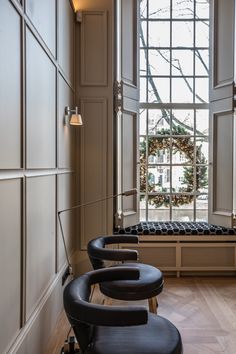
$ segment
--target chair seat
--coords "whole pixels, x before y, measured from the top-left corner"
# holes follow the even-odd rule
[[[160,316],[154,315],[149,313],[148,318],[148,323],[144,325],[125,327],[111,327],[97,326],[95,327],[94,340],[84,354],[161,354],[182,354],[182,343],[180,335],[176,327],[166,319]]]
[[[112,298],[122,300],[141,300],[151,298],[158,295],[162,291],[163,285],[163,276],[161,271],[154,267],[150,265],[139,263],[125,263],[118,266],[134,267],[139,269],[140,275],[138,280],[123,280],[112,282],[104,282],[100,284],[100,289],[103,294]]]

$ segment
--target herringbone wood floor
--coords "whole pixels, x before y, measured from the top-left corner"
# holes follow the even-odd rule
[[[159,304],[158,313],[162,316],[167,318],[174,323],[181,333],[184,347],[184,354],[217,354],[221,353],[228,354],[236,354],[236,278],[169,278],[165,277],[165,284],[163,292],[158,297]],[[55,354],[59,353],[69,328],[63,313],[51,341],[47,354]],[[101,302],[101,296],[98,290],[96,290],[93,299],[97,302]],[[114,305],[122,302],[113,301]],[[148,304],[144,301],[138,303]]]

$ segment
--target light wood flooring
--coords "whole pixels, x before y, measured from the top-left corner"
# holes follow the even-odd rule
[[[158,310],[158,314],[167,318],[176,325],[180,332],[182,337],[184,349],[184,354],[217,354],[221,353],[228,354],[236,354],[236,278],[192,278],[188,277],[184,278],[169,278],[165,277],[165,283],[163,291],[158,297],[159,306]],[[64,312],[60,318],[54,334],[49,344],[48,351],[44,354],[58,354],[64,342],[69,328]],[[98,290],[96,290],[93,297],[93,301],[101,303],[101,296]],[[113,301],[113,305],[124,303],[119,301]],[[147,301],[137,302],[147,305]]]

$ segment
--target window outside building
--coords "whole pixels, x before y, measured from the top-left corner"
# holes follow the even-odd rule
[[[208,207],[208,140],[209,50],[209,0],[140,0],[140,190],[141,194],[140,207],[141,221],[207,221]]]

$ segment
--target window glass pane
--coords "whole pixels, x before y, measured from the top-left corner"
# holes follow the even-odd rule
[[[208,195],[206,194],[202,194],[196,197],[196,208],[198,211],[201,210],[207,210],[208,208]]]
[[[146,50],[142,50],[141,48],[140,53],[140,75],[146,75],[147,71],[146,69],[147,69],[146,63],[147,65],[146,58]]]
[[[170,168],[168,167],[161,166],[158,166],[154,167],[149,167],[148,170],[148,188],[149,192],[166,192],[170,191]]]
[[[209,18],[209,0],[196,0],[196,18],[205,18],[205,19]]]
[[[196,78],[195,81],[195,99],[196,103],[200,102],[201,103],[209,102],[209,79],[207,78]]]
[[[140,101],[142,102],[146,102],[147,100],[146,95],[147,97],[147,87],[146,89],[147,82],[146,78],[140,78]]]
[[[193,163],[194,161],[194,139],[189,137],[173,137],[172,140],[172,163],[174,164],[178,164]]]
[[[209,45],[209,21],[203,21],[205,22],[197,21],[196,24],[196,47],[208,47]]]
[[[193,22],[187,21],[173,21],[172,26],[172,46],[175,47],[193,47]]]
[[[169,47],[170,45],[170,23],[169,21],[159,22],[154,21],[150,22],[149,23],[149,38],[148,36],[149,43],[149,47]]]
[[[201,50],[199,49],[195,51],[195,74],[196,76],[200,75],[204,75],[208,76],[209,74],[209,52],[206,48],[206,50]]]
[[[167,194],[158,194],[156,195],[150,195],[148,198],[148,209],[155,209],[164,210],[168,211],[168,218],[169,216],[170,196]],[[167,220],[169,219],[164,219]]]
[[[208,151],[209,145],[206,139],[205,138],[205,142],[202,138],[197,137],[196,140],[196,162],[200,164],[203,164],[208,163]]]
[[[193,192],[194,190],[194,171],[193,167],[189,166],[190,167],[184,166],[173,166],[172,169],[172,192],[179,192],[177,193],[186,192]]]
[[[207,165],[205,166],[197,166],[196,169],[196,191],[202,193],[207,193],[208,191],[208,170]]]
[[[209,134],[209,111],[205,109],[201,110],[196,110],[196,134],[198,135],[202,134],[207,135]]]
[[[169,110],[165,109],[160,110],[156,109],[158,110],[149,110],[148,130],[148,134],[151,135],[169,135],[170,133],[170,114]]]
[[[192,222],[194,220],[194,216],[193,209],[174,209],[172,212],[172,221],[187,222]]]
[[[140,222],[142,222],[146,221],[146,211],[144,210],[140,207],[140,217],[139,215]]]
[[[140,0],[140,16],[141,20],[142,18],[146,18],[147,16],[147,0]]]
[[[157,209],[149,209],[148,214],[148,221],[169,221],[170,219],[170,211],[169,209],[165,209],[159,208]]]
[[[197,196],[196,201],[196,221],[206,221],[208,217],[208,196],[207,194],[204,194]]]
[[[193,1],[185,0],[172,0],[172,17],[175,18],[193,18],[194,14],[194,3]]]
[[[197,210],[196,213],[196,222],[206,222],[208,219],[208,210]]]
[[[193,79],[187,78],[173,78],[172,81],[172,102],[175,103],[193,103]]]
[[[192,110],[172,110],[172,134],[175,135],[186,135],[190,134],[193,135],[194,133],[194,111]]]
[[[140,159],[140,192],[146,193],[146,139],[142,137],[140,137],[139,147]]]
[[[144,195],[140,195],[140,221],[145,221],[146,219],[146,204],[145,197]]]
[[[147,22],[145,21],[141,21],[140,32],[140,48],[148,46],[147,45]]]
[[[166,78],[152,78],[154,79],[150,79],[148,83],[148,102],[168,103],[169,101],[170,103],[170,79]]]
[[[139,121],[139,131],[140,135],[146,135],[146,124],[147,114],[147,110],[143,109],[140,110]]]
[[[155,75],[159,76],[164,75],[170,75],[170,51],[168,50],[163,50],[158,49],[154,50],[149,50],[149,64],[150,74],[155,76]]]
[[[170,0],[149,0],[149,18],[170,18]]]
[[[151,164],[169,164],[170,162],[170,139],[168,138],[150,138],[149,140],[148,155],[148,163]],[[170,176],[166,176],[166,181],[167,179],[169,183]],[[169,169],[168,172],[166,173],[169,173]]]
[[[173,50],[172,53],[172,75],[185,76],[192,76],[193,74],[193,54],[192,50]]]

